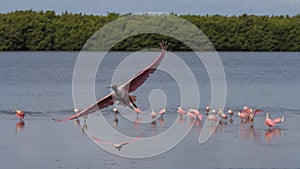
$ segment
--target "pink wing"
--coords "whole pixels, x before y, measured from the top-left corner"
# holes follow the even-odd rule
[[[144,135],[144,133],[141,134],[134,138],[128,141],[123,142],[120,144],[124,145],[129,144],[127,143],[133,142],[139,139],[141,139]]]
[[[129,93],[134,91],[143,84],[150,75],[150,74],[154,73],[157,68],[161,62],[164,57],[164,55],[168,46],[167,44],[160,43],[161,49],[162,47],[162,52],[154,62],[153,62],[147,67],[126,83],[123,86],[125,89],[129,91]],[[65,119],[60,120],[58,119],[52,119],[58,122],[62,122],[70,120],[87,115],[103,108],[114,104],[112,97],[112,93],[102,98],[98,101],[86,109],[82,111],[78,114],[72,116]]]
[[[143,132],[142,134],[136,137],[131,140],[122,142],[122,143],[119,144],[121,145],[125,145],[129,143],[137,140],[141,138],[143,138],[141,137],[145,134]],[[92,136],[92,139],[97,142],[101,142],[101,143],[113,145],[115,143],[108,142],[100,139],[94,136]]]
[[[84,116],[94,112],[101,109],[109,106],[114,104],[112,97],[112,93],[102,98],[98,101],[89,107],[85,109],[79,113],[70,117],[69,117],[65,119],[60,120],[58,119],[52,119],[58,122],[62,122],[75,119],[76,118]]]
[[[155,61],[153,61],[150,65],[140,72],[134,77],[128,81],[128,82],[123,85],[124,89],[128,90],[129,93],[134,91],[144,83],[150,75],[151,74],[155,72],[157,68],[160,64],[165,55],[166,50],[168,46],[168,45],[161,43],[160,44],[162,50],[161,54],[157,57]]]
[[[112,145],[115,143],[107,142],[96,137],[95,136],[91,136],[91,137],[94,141],[99,142],[106,144]]]
[[[264,112],[262,110],[258,109],[259,110],[255,110],[254,113],[255,115],[261,112]]]

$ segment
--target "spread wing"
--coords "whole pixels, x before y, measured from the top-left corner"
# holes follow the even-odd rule
[[[254,111],[254,113],[255,115],[261,112],[264,112],[262,110],[258,109]]]
[[[101,109],[109,106],[114,104],[112,96],[112,93],[110,93],[110,94],[102,98],[92,105],[75,115],[72,116],[64,119],[52,119],[58,122],[62,122],[75,119],[76,118],[84,116],[94,112]]]
[[[168,46],[168,45],[164,43],[160,43],[161,49],[162,47],[162,51],[161,53],[150,65],[140,72],[134,77],[132,78],[122,86],[122,87],[130,93],[134,91],[142,85],[147,79],[150,75],[150,74],[154,73],[160,64],[163,59],[165,55],[166,50]]]
[[[154,73],[164,57],[168,44],[163,42],[164,43],[160,43],[162,50],[161,54],[147,67],[126,83],[122,86],[125,90],[129,91],[129,93],[134,91],[143,84],[150,75],[150,74]],[[52,119],[58,122],[62,122],[70,120],[87,115],[103,108],[114,104],[113,98],[112,97],[112,93],[102,98],[98,101],[89,107],[77,114],[62,120],[56,119]]]
[[[100,139],[94,136],[91,136],[94,141],[104,143],[102,144],[106,144],[113,145],[115,143],[108,142]]]

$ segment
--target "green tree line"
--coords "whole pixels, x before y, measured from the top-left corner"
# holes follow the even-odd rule
[[[82,14],[75,14],[64,12],[61,14],[57,14],[53,11],[39,11],[27,10],[0,14],[0,51],[27,50],[34,51],[38,50],[43,51],[76,51],[81,50],[83,46],[89,38],[94,33],[99,29],[110,22],[123,16],[116,13],[109,13],[104,16],[98,16]],[[243,14],[239,16],[232,16],[210,15],[201,16],[197,15],[178,15],[197,26],[210,40],[217,51],[300,51],[300,15],[292,16],[259,16]],[[149,48],[157,47],[157,43],[162,40],[168,40],[170,43],[169,49],[176,51],[185,51],[190,49],[179,41],[170,37],[156,34],[141,34],[126,39],[116,44],[112,50],[134,51]]]

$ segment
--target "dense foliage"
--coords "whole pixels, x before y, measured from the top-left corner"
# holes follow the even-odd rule
[[[67,12],[58,15],[53,11],[42,11],[38,12],[30,10],[25,11],[17,11],[0,15],[0,50],[4,51],[17,50],[56,50],[69,51],[80,50],[91,35],[106,24],[120,17],[118,13],[109,13],[105,16],[98,16],[78,14],[71,14]],[[300,15],[294,16],[263,16],[247,15],[246,14],[239,16],[226,16],[214,15],[210,16],[184,15],[179,16],[194,24],[207,35],[217,50],[222,51],[300,51]],[[157,43],[162,39],[171,41],[170,50],[190,50],[185,45],[175,39],[155,34],[141,34],[124,40],[114,46],[113,50],[139,50],[145,48],[157,47]]]

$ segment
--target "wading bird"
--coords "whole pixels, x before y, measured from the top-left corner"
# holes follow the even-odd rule
[[[232,109],[229,109],[228,112],[229,116],[230,114],[230,118],[231,120],[234,113]]]
[[[162,119],[166,111],[165,107],[164,109],[161,109],[158,114],[159,114]]]
[[[150,116],[153,118],[156,118],[157,114],[152,108],[151,114],[150,112]]]
[[[187,113],[180,107],[179,106],[177,111],[180,115],[181,116],[185,115]]]
[[[265,125],[270,127],[268,128],[270,129],[276,125],[274,121],[273,120],[269,118],[269,114],[267,112],[266,114]]]
[[[162,51],[160,55],[147,67],[132,78],[127,82],[121,86],[119,87],[115,84],[114,83],[111,87],[113,91],[111,93],[97,101],[97,102],[87,108],[83,110],[77,114],[67,118],[61,120],[57,119],[52,119],[59,122],[61,122],[71,120],[91,113],[114,104],[115,100],[122,104],[129,107],[137,112],[137,113],[142,111],[137,108],[137,107],[134,102],[134,96],[130,96],[129,93],[133,92],[139,88],[147,79],[150,75],[151,74],[155,72],[163,59],[165,55],[168,44],[164,42],[163,41],[160,45],[162,49]]]
[[[206,112],[207,116],[210,110],[210,106],[206,106]]]
[[[237,112],[238,115],[241,119],[241,121],[245,120],[246,122],[249,118],[249,114],[247,112],[243,111],[241,112]]]
[[[17,116],[20,120],[20,121],[24,119],[25,115],[26,114],[22,111],[17,109],[16,112],[16,118]]]

